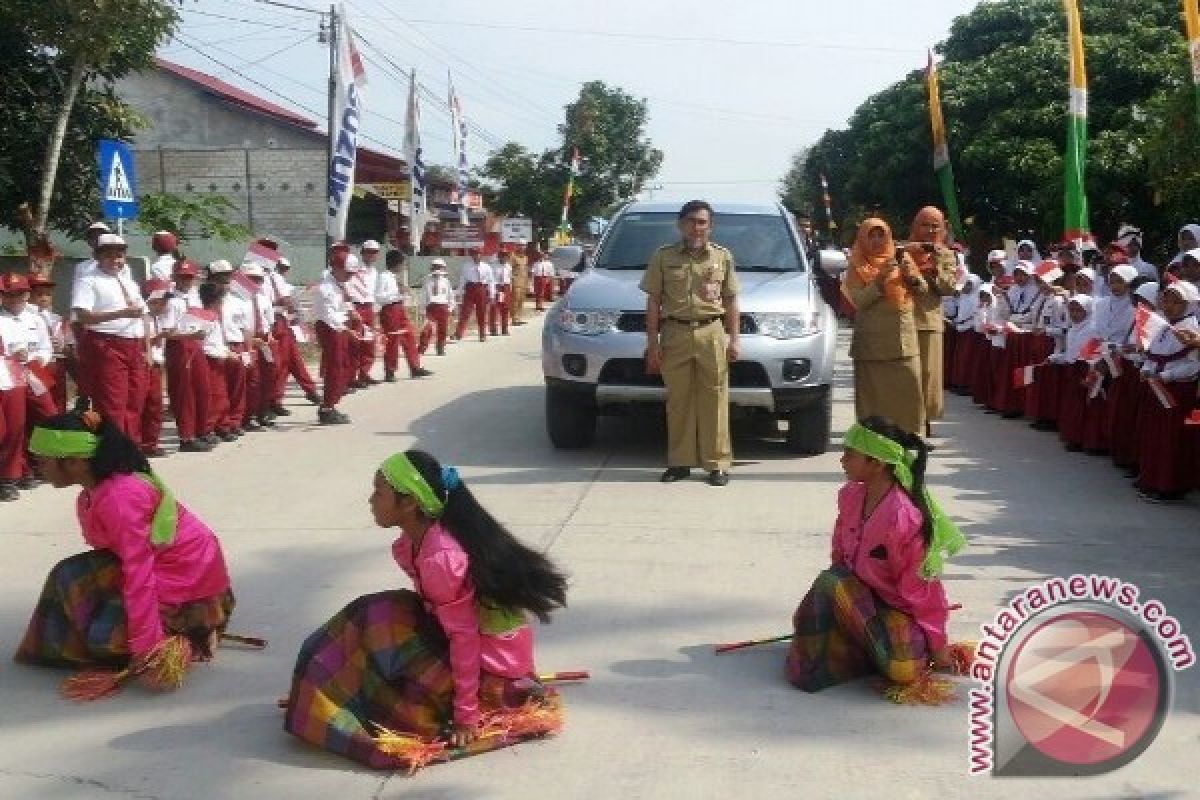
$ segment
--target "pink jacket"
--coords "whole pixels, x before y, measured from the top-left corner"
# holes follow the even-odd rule
[[[120,561],[123,578],[122,590],[126,611],[130,651],[136,656],[144,654],[165,638],[159,611],[161,606],[174,606],[219,595],[230,587],[230,582],[220,544],[213,532],[184,506],[178,503],[178,532],[172,545],[157,549],[150,543],[150,524],[159,500],[159,492],[144,480],[134,475],[115,475],[78,495],[76,508],[85,541],[94,548],[111,550]]]
[[[448,637],[450,663],[455,685],[454,700],[454,717],[457,724],[472,725],[480,722],[479,687],[481,671],[509,678],[521,678],[535,674],[532,629],[527,623],[506,634],[487,634],[480,631],[480,614],[474,587],[469,575],[469,558],[457,540],[437,522],[426,531],[419,553],[414,553],[411,539],[403,535],[392,544],[394,559],[413,582],[415,588],[425,601],[426,607],[436,618]]]
[[[866,485],[850,481],[840,489],[838,497],[839,512],[832,542],[832,562],[836,565],[845,565],[887,605],[912,617],[924,632],[930,648],[934,650],[944,647],[947,640],[948,603],[943,584],[937,579],[927,581],[921,578],[919,569],[926,552],[921,530],[921,513],[898,484],[889,492],[865,523],[862,518]]]

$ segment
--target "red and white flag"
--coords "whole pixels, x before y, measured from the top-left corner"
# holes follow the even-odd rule
[[[1135,312],[1134,332],[1137,344],[1142,351],[1147,351],[1151,343],[1168,324],[1165,318],[1145,306],[1138,306]]]
[[[1092,338],[1085,342],[1079,353],[1079,360],[1090,361],[1094,361],[1101,357],[1103,340],[1096,338]]]
[[[1027,365],[1029,366],[1019,367],[1014,370],[1013,377],[1013,384],[1014,388],[1025,388],[1031,385],[1035,382],[1035,377],[1036,365]]]
[[[1174,397],[1164,384],[1161,379],[1156,376],[1152,376],[1146,380],[1150,388],[1163,408],[1169,410],[1175,408],[1177,404]]]
[[[279,261],[280,255],[278,251],[257,242],[250,244],[242,262],[245,263],[255,263],[269,271],[274,269]]]

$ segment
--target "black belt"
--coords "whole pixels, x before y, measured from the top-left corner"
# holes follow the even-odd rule
[[[666,320],[693,328],[697,328],[704,327],[722,319],[722,316],[714,316],[698,320],[689,320],[668,316]]]

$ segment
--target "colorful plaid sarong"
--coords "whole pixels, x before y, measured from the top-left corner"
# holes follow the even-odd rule
[[[910,616],[887,606],[845,566],[836,566],[821,572],[794,614],[794,636],[786,659],[786,674],[791,684],[810,693],[872,673],[879,674],[893,683],[909,683],[915,680],[927,666],[929,659],[928,648],[924,633]]]
[[[384,732],[400,734],[433,746],[452,729],[454,682],[449,662],[447,639],[433,616],[426,611],[419,595],[409,590],[392,590],[359,597],[306,639],[298,655],[283,728],[300,739],[373,768],[410,770],[427,763],[472,755],[557,731],[561,724],[557,693],[530,678],[516,680],[483,673],[480,682],[480,706],[485,718],[510,711],[526,718],[518,731],[507,725],[503,733],[485,735],[464,749],[441,748],[436,756],[417,760],[386,746]]]
[[[67,558],[57,564],[49,573],[22,642],[13,659],[21,663],[68,668],[97,666],[123,668],[129,661],[127,621],[122,590],[123,578],[119,558],[109,550],[91,550]],[[166,632],[187,635],[199,652],[207,652],[209,633],[224,630],[236,603],[232,592],[228,589],[220,595],[176,606],[160,606],[160,613]]]

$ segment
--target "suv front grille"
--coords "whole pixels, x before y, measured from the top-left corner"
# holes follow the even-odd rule
[[[650,386],[664,386],[661,375],[646,375],[644,359],[611,359],[606,362],[600,373],[598,380],[599,385]],[[765,370],[760,363],[748,361],[738,361],[729,365],[729,387],[734,388],[770,388],[770,382]]]
[[[619,331],[629,333],[645,333],[646,329],[645,312],[622,312],[618,318],[617,327]],[[752,335],[757,333],[757,326],[752,316],[748,314],[741,314],[740,319],[740,335]]]

